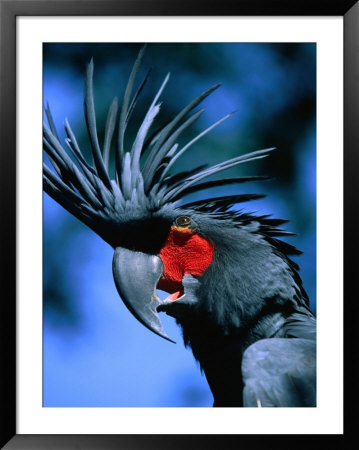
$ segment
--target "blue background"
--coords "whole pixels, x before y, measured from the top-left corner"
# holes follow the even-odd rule
[[[161,98],[163,103],[158,123],[175,114],[195,96],[213,84],[221,81],[223,85],[202,103],[207,110],[184,137],[190,139],[224,115],[236,110],[233,116],[192,147],[176,164],[175,171],[205,163],[213,164],[249,151],[274,146],[278,149],[270,158],[228,171],[221,176],[264,174],[274,176],[274,180],[213,190],[204,194],[247,193],[266,193],[267,197],[244,206],[246,211],[258,210],[276,217],[290,219],[287,229],[298,234],[286,240],[305,252],[294,260],[302,267],[300,273],[315,312],[316,252],[315,219],[316,205],[316,44],[150,44],[147,49],[138,80],[142,80],[148,68],[152,67],[151,77],[132,121],[127,138],[128,144],[151,99],[169,70],[172,76]],[[151,407],[212,406],[212,397],[206,382],[190,350],[184,348],[179,329],[172,318],[160,314],[166,333],[178,344],[165,341],[142,326],[127,310],[118,295],[113,280],[111,267],[113,250],[96,235],[44,194],[43,406],[74,406]],[[63,123],[67,116],[85,154],[89,155],[83,111],[84,76],[86,65],[92,56],[95,63],[94,85],[99,137],[101,143],[108,108],[114,96],[122,97],[128,76],[139,49],[139,44],[52,44],[44,44],[44,103],[49,102],[60,136],[64,138]]]

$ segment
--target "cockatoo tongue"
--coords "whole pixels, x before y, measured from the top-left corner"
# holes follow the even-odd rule
[[[174,301],[181,297],[184,293],[183,291],[177,291],[173,293],[168,296],[165,300],[169,300]]]

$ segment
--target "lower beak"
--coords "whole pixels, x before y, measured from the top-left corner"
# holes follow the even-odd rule
[[[155,333],[164,338],[172,342],[164,331],[157,312],[157,308],[161,303],[156,291],[157,284],[163,272],[163,265],[161,259],[156,256],[119,247],[115,249],[112,268],[115,284],[119,294],[126,306],[130,311],[142,324]]]

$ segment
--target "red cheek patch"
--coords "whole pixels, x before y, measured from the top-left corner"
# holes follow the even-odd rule
[[[205,271],[212,261],[214,250],[214,246],[207,240],[190,229],[184,228],[180,228],[172,226],[164,246],[160,252],[160,256],[164,266],[164,274],[158,284],[158,288],[171,293],[182,290],[182,279],[186,273],[196,276],[200,276]]]

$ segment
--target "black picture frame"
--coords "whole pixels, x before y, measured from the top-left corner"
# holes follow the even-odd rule
[[[324,1],[302,0],[295,2],[279,0],[258,0],[230,2],[226,0],[220,2],[175,0],[86,0],[0,0],[0,53],[1,63],[0,140],[1,262],[2,297],[1,302],[1,371],[3,376],[1,386],[1,448],[14,449],[82,448],[87,449],[162,449],[205,448],[209,449],[258,448],[264,445],[271,448],[287,448],[288,444],[295,448],[313,448],[328,441],[335,448],[349,448],[355,424],[355,414],[345,414],[344,435],[93,435],[16,435],[16,184],[16,17],[21,16],[237,16],[342,16],[344,20],[344,224],[344,285],[347,298],[345,302],[345,384],[344,399],[346,412],[352,402],[356,376],[357,351],[352,344],[358,340],[354,321],[356,317],[355,265],[358,235],[358,223],[355,196],[358,185],[359,154],[358,150],[359,132],[359,2],[355,0]]]

